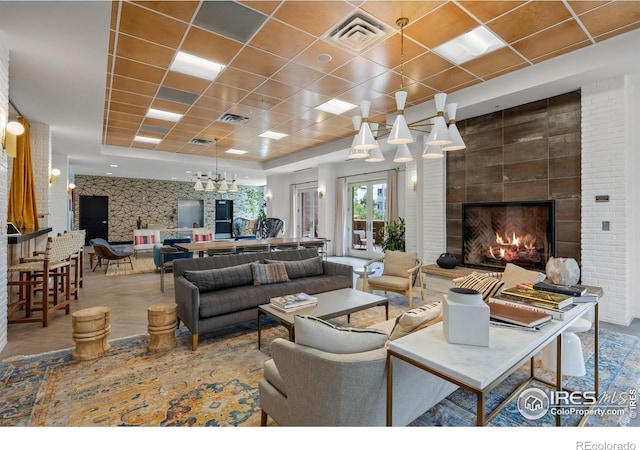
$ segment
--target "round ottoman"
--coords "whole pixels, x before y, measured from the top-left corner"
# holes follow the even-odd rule
[[[77,311],[72,314],[73,339],[77,345],[71,357],[77,360],[90,360],[104,355],[110,348],[107,338],[110,332],[110,317],[111,309],[108,307],[92,307]]]
[[[177,329],[177,303],[161,303],[159,304],[154,304],[148,307],[148,322],[149,344],[149,351],[154,352],[170,350],[176,346],[175,330]]]

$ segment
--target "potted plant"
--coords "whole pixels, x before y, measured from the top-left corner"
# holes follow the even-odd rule
[[[399,217],[399,218],[391,221],[386,224],[380,229],[380,233],[383,235],[382,248],[383,251],[392,250],[405,252],[405,222],[403,218]]]

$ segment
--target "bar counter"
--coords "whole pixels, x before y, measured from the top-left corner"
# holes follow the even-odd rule
[[[8,236],[7,241],[8,244],[16,244],[28,241],[36,238],[43,235],[47,234],[53,230],[50,226],[46,228],[34,229],[29,229],[21,230],[22,235],[16,236]]]

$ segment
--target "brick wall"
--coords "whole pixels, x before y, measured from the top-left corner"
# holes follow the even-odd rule
[[[7,245],[6,227],[7,206],[9,178],[8,173],[8,159],[5,152],[1,150],[0,159],[0,351],[6,346],[7,340]],[[9,51],[4,42],[0,33],[0,129],[4,129],[8,119],[8,113],[9,91],[8,87],[9,67]]]
[[[49,207],[50,196],[49,175],[51,167],[51,135],[49,125],[30,122],[30,133],[31,153],[36,195],[36,202],[40,227],[46,227],[50,225],[50,205]]]
[[[627,325],[633,317],[633,302],[638,305],[638,295],[631,295],[633,285],[637,286],[637,264],[629,251],[629,245],[637,236],[637,223],[632,224],[630,218],[638,202],[637,191],[635,200],[630,195],[634,175],[631,161],[635,161],[635,169],[638,169],[638,160],[632,158],[634,121],[633,108],[633,86],[626,78],[620,77],[600,81],[583,87],[582,132],[582,209],[583,213],[582,228],[582,250],[583,254],[582,279],[584,283],[603,287],[605,294],[600,308],[601,320]],[[609,195],[609,202],[596,202],[595,195]],[[603,222],[609,222],[609,231],[603,230]]]
[[[418,192],[422,199],[423,209],[422,218],[422,234],[423,238],[422,255],[423,262],[426,264],[431,264],[435,263],[440,254],[446,250],[446,228],[445,187],[446,183],[445,164],[444,158],[439,159],[427,159],[423,161],[422,166],[421,177],[418,177]]]
[[[69,222],[69,202],[70,196],[67,192],[69,165],[68,167],[68,156],[60,154],[52,154],[51,166],[61,170],[61,174],[57,177],[56,186],[51,186],[49,190],[49,224],[52,228],[52,232],[54,235],[70,229]]]
[[[526,201],[556,199],[556,256],[574,258],[580,263],[581,259],[580,236],[581,213],[580,209],[581,151],[581,100],[580,91],[573,92],[458,122],[458,126],[467,146],[466,150],[446,153],[446,220],[447,250],[455,254],[461,262],[462,236],[462,202]]]

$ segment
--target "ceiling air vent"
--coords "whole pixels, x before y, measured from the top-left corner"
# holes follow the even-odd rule
[[[217,119],[218,123],[219,122],[231,124],[236,125],[241,125],[250,120],[248,117],[241,116],[233,114],[227,113],[226,113]]]
[[[195,138],[194,138],[189,141],[189,144],[204,146],[211,146],[213,143],[213,141]]]
[[[329,33],[328,38],[334,43],[354,51],[360,52],[387,36],[387,34],[383,26],[372,19],[367,17],[362,14],[354,14],[347,19],[339,26]]]

